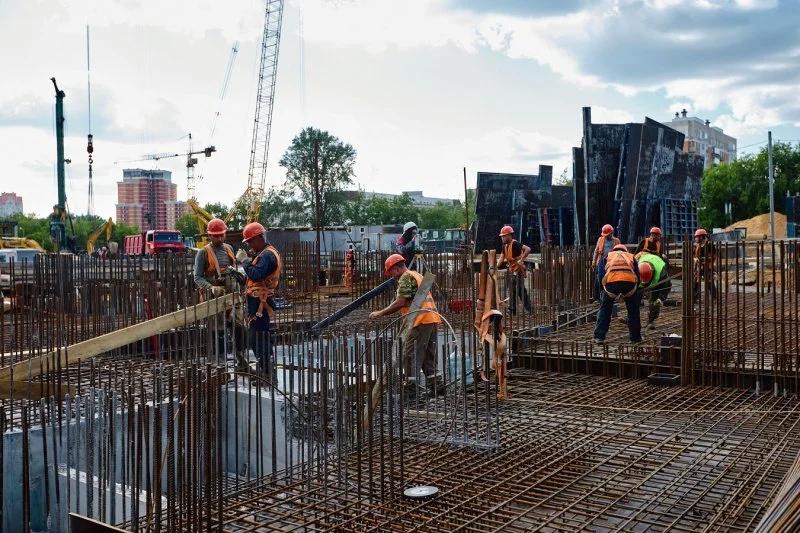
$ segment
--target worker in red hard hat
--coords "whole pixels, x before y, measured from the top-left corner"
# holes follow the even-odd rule
[[[237,254],[247,277],[245,287],[247,299],[247,320],[250,336],[250,346],[257,358],[259,371],[263,374],[273,375],[272,347],[270,325],[275,320],[274,298],[279,282],[282,269],[282,258],[277,249],[268,242],[266,228],[258,222],[251,222],[243,229],[243,243],[252,251],[249,255],[241,248]]]
[[[444,384],[441,373],[437,371],[436,364],[437,334],[438,326],[442,321],[438,313],[432,294],[428,292],[417,315],[412,317],[414,323],[408,332],[403,344],[404,396],[414,401],[423,390],[417,380],[420,367],[425,377],[425,384],[430,393],[440,395],[444,393]],[[393,253],[384,262],[384,274],[397,280],[397,291],[395,299],[384,309],[370,313],[369,318],[373,320],[398,312],[405,317],[410,311],[410,306],[423,279],[423,275],[415,271],[409,270],[402,255]]]
[[[505,264],[510,274],[509,282],[510,296],[509,306],[511,314],[515,316],[517,309],[517,299],[521,299],[527,312],[531,312],[531,304],[525,284],[527,269],[524,261],[530,253],[530,247],[515,240],[513,226],[506,225],[501,228],[499,235],[502,243],[502,251],[497,261],[496,267],[499,269]]]
[[[237,263],[232,246],[225,243],[227,227],[224,221],[218,218],[214,218],[208,222],[206,232],[210,242],[198,251],[195,257],[194,268],[194,280],[198,289],[202,290],[206,297],[215,297],[222,296],[226,291],[225,287],[226,281],[223,275],[228,268],[236,268]]]
[[[648,320],[646,327],[649,330],[654,329],[656,321],[660,313],[661,308],[666,300],[671,289],[671,282],[669,278],[666,263],[662,258],[655,254],[647,253],[643,253],[637,260],[639,270],[640,282],[640,288],[644,291],[649,303]]]
[[[595,288],[596,298],[600,300],[602,293],[602,279],[604,275],[604,271],[605,261],[608,254],[616,245],[620,244],[620,240],[613,236],[614,228],[609,224],[605,224],[602,228],[594,250],[592,264],[596,271],[596,279]]]
[[[627,322],[630,341],[634,343],[641,342],[640,308],[641,294],[639,287],[639,273],[637,261],[624,245],[616,244],[609,253],[606,260],[604,277],[601,282],[603,291],[594,331],[594,343],[599,344],[604,343],[610,324],[614,303],[618,301],[624,301],[627,309]]]
[[[649,236],[643,239],[638,246],[635,252],[637,259],[643,253],[655,254],[663,259],[664,257],[663,251],[662,232],[660,228],[655,226],[650,229]]]
[[[708,232],[703,228],[698,228],[693,235],[695,240],[693,248],[694,282],[693,302],[697,302],[701,295],[702,282],[705,281],[706,292],[713,298],[716,297],[716,288],[714,280],[714,267],[716,259],[716,250],[708,237]]]

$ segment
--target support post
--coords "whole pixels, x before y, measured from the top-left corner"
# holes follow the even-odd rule
[[[770,217],[770,236],[773,241],[775,238],[775,217],[774,194],[774,173],[772,151],[772,135],[771,131],[768,131],[768,162],[769,184],[769,195]]]

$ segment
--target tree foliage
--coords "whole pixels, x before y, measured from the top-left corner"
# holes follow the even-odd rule
[[[699,217],[700,224],[705,228],[725,227],[733,222],[769,212],[768,156],[766,146],[757,154],[748,154],[729,164],[712,167],[706,170],[703,178]],[[788,192],[794,194],[800,191],[800,144],[794,145],[779,142],[773,145],[773,162],[775,179],[774,188],[775,210],[783,213],[785,209],[784,198]],[[731,205],[731,218],[726,217],[725,206],[729,201]]]

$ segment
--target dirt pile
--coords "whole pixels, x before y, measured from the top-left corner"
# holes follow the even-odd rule
[[[736,222],[725,228],[725,231],[731,231],[735,229],[746,228],[746,240],[754,240],[767,239],[770,235],[770,216],[768,212],[754,217]],[[785,239],[787,236],[787,221],[786,216],[777,212],[775,214],[775,239]]]

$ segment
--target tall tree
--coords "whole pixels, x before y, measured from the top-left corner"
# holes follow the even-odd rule
[[[319,212],[320,226],[330,224],[332,212],[330,201],[335,200],[332,194],[353,183],[354,169],[356,151],[351,145],[342,141],[328,132],[311,127],[307,127],[297,134],[278,163],[287,170],[285,188],[287,192],[296,196],[308,210],[307,215],[312,224]]]

